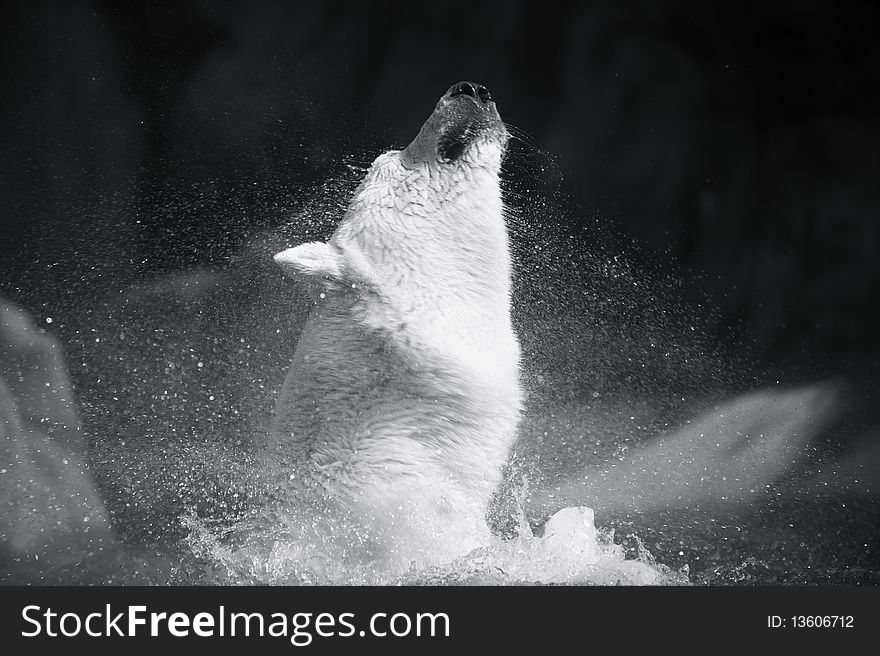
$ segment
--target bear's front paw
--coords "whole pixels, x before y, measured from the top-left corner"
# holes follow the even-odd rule
[[[328,277],[334,279],[340,278],[342,274],[341,259],[341,254],[338,249],[326,243],[320,242],[310,242],[278,253],[272,259],[282,267],[283,271],[292,277],[301,276],[311,277],[315,276]]]

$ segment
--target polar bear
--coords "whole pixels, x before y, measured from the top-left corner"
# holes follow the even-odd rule
[[[487,543],[490,535],[485,516],[516,434],[521,411],[520,349],[511,321],[511,263],[499,176],[508,134],[486,87],[461,81],[444,94],[416,137],[404,150],[387,152],[376,159],[353,196],[338,228],[327,243],[306,243],[274,255],[276,263],[309,290],[315,304],[298,340],[289,371],[278,400],[266,454],[272,469],[284,477],[282,494],[296,504],[312,503],[324,521],[331,515],[346,518],[333,524],[339,543],[363,545],[371,558],[392,570],[447,561]]]

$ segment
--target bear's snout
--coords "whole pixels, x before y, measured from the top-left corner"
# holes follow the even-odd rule
[[[487,88],[480,84],[466,81],[462,81],[450,87],[446,95],[450,98],[461,95],[467,96],[473,99],[479,106],[484,106],[493,101],[491,94]]]
[[[418,135],[401,153],[401,160],[405,166],[410,168],[425,162],[449,163],[459,161],[469,145],[478,140],[495,140],[503,150],[508,136],[489,90],[483,85],[467,81],[461,81],[451,86],[440,99],[434,111],[422,127]]]

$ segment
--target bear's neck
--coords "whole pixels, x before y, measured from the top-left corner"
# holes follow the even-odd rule
[[[463,167],[453,175],[442,175],[433,169],[415,173],[405,180],[396,180],[393,185],[365,185],[355,199],[334,240],[354,243],[370,264],[382,293],[411,322],[472,337],[504,331],[509,327],[511,265],[499,179],[496,171]]]

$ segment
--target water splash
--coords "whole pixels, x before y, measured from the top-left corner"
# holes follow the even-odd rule
[[[402,574],[391,574],[369,566],[345,568],[335,559],[321,558],[319,541],[303,541],[297,528],[283,522],[268,535],[250,535],[243,544],[229,540],[238,532],[235,527],[221,529],[191,514],[183,519],[189,531],[185,541],[187,556],[171,577],[173,582],[191,584],[260,584],[283,585],[308,584],[447,585],[567,584],[594,585],[681,585],[689,583],[687,566],[676,571],[655,562],[648,550],[641,548],[635,558],[626,558],[624,546],[615,543],[613,532],[595,528],[593,509],[583,507],[569,507],[558,512],[545,524],[542,535],[535,535],[527,525],[517,537],[509,540],[494,538],[490,543],[448,563],[423,569],[412,569]]]

